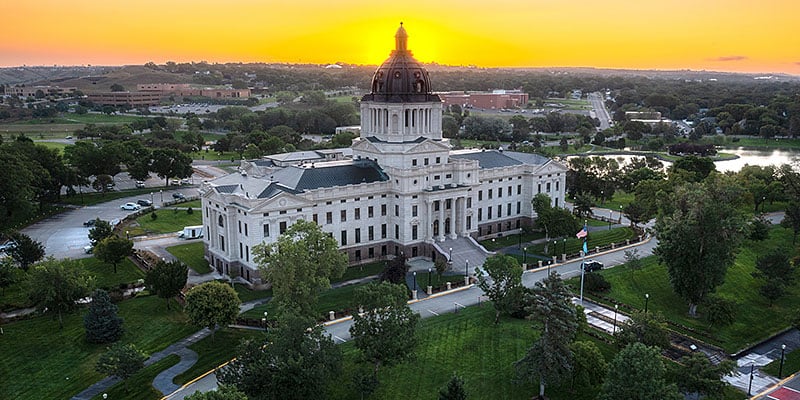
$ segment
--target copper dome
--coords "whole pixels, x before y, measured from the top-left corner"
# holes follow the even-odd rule
[[[396,48],[389,57],[376,71],[372,79],[371,92],[363,97],[362,101],[397,102],[424,102],[441,101],[438,95],[432,94],[429,75],[425,68],[414,58],[412,52],[407,49],[407,33],[401,24],[395,35],[396,43]]]

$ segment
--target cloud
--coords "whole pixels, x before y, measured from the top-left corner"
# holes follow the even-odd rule
[[[746,60],[749,58],[746,56],[735,55],[733,56],[722,56],[710,59],[710,61],[728,62],[729,61],[739,61]]]
[[[795,65],[799,65],[800,67],[800,61],[794,63]]]

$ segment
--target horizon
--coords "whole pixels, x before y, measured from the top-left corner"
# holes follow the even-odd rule
[[[630,4],[623,0],[610,0],[602,4],[579,0],[560,5],[547,0],[499,0],[489,9],[480,0],[444,0],[431,5],[419,0],[407,0],[399,12],[387,15],[363,0],[345,0],[336,4],[313,0],[290,4],[237,0],[224,3],[208,0],[141,1],[127,8],[97,0],[79,0],[67,4],[57,0],[43,0],[34,4],[29,2],[0,6],[6,18],[0,31],[8,40],[0,44],[0,67],[113,66],[196,62],[227,63],[380,65],[394,47],[394,34],[402,20],[409,34],[409,47],[420,62],[455,67],[535,69],[563,69],[586,68],[607,70],[703,72],[800,75],[800,32],[793,28],[792,16],[800,14],[800,5],[788,0],[771,0],[757,7],[744,0],[676,0],[668,4]]]

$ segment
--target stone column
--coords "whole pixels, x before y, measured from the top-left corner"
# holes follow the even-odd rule
[[[456,239],[457,238],[456,227],[456,211],[457,207],[456,206],[457,200],[458,199],[455,198],[451,199],[450,222],[450,233],[449,237],[452,239]]]
[[[439,202],[439,212],[438,219],[439,235],[438,240],[442,243],[445,239],[444,224],[444,212],[445,204],[444,200],[438,200]]]
[[[427,218],[425,222],[426,228],[425,227],[426,233],[425,231],[426,242],[431,243],[433,242],[433,225],[432,208],[432,204],[431,200],[427,199],[425,200],[426,208],[426,216]]]
[[[460,221],[462,229],[462,236],[466,237],[467,235],[468,237],[467,220],[467,211],[466,207],[467,203],[467,197],[462,197],[461,200],[461,205],[460,209],[461,215],[460,217],[461,221]]]

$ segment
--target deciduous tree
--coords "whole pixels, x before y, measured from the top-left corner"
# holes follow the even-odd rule
[[[629,319],[619,324],[615,339],[617,343],[620,347],[624,347],[632,343],[639,342],[649,346],[655,346],[663,349],[669,347],[669,338],[667,328],[663,316],[655,312],[646,313],[642,312],[634,312]]]
[[[664,378],[665,374],[665,368],[661,360],[660,351],[657,347],[649,347],[641,343],[633,343],[620,351],[612,361],[608,369],[608,374],[603,384],[598,398],[602,400],[650,400],[654,399],[671,400],[679,400],[684,398],[674,385],[669,385]]]
[[[14,260],[19,264],[20,268],[26,271],[34,263],[42,259],[45,255],[44,246],[39,242],[22,233],[17,232],[10,235],[11,239],[15,242],[14,246],[10,249],[9,253]]]
[[[573,361],[571,387],[575,387],[576,382],[579,387],[595,387],[601,384],[607,373],[608,366],[602,354],[594,342],[586,341],[576,341],[571,344],[572,357]]]
[[[375,376],[381,365],[392,365],[409,359],[412,355],[417,343],[416,328],[419,318],[407,305],[407,288],[403,285],[398,285],[387,282],[368,284],[356,290],[355,297],[355,302],[362,312],[353,315],[354,322],[350,330],[356,346],[362,353],[365,359],[373,364]]]
[[[78,308],[77,300],[88,296],[94,285],[94,278],[86,273],[78,261],[66,259],[58,260],[50,257],[35,266],[31,271],[28,281],[28,297],[36,306],[38,310],[56,315],[60,326],[63,330],[62,315]]]
[[[481,269],[476,267],[476,275],[478,278],[478,287],[492,300],[495,310],[495,324],[499,323],[499,317],[502,312],[509,312],[509,294],[517,287],[522,285],[522,276],[523,270],[515,258],[502,254],[498,254],[486,259]]]
[[[239,313],[239,307],[241,302],[235,290],[230,285],[220,282],[212,281],[200,285],[193,288],[188,291],[185,298],[185,310],[192,324],[205,327],[212,331],[212,336],[219,325],[226,325],[235,321]]]
[[[113,265],[115,275],[117,272],[117,265],[121,262],[133,252],[133,242],[125,238],[119,237],[115,235],[112,235],[103,239],[94,247],[93,252],[96,258],[105,263]]]
[[[250,400],[298,400],[320,398],[326,391],[332,379],[338,376],[341,365],[341,351],[313,320],[287,315],[280,320],[277,329],[271,329],[265,342],[250,340],[241,346],[237,358],[217,372],[217,376],[220,383],[234,386],[246,394]]]
[[[745,219],[736,207],[740,201],[741,189],[729,178],[714,175],[701,184],[687,184],[675,190],[672,199],[671,208],[659,217],[655,227],[660,242],[654,252],[667,267],[671,285],[676,294],[689,303],[689,315],[696,316],[696,308],[716,287],[723,283],[727,269],[733,262],[745,231]]]
[[[109,222],[103,220],[99,219],[95,219],[94,226],[89,230],[88,237],[92,245],[95,246],[102,240],[113,235],[113,229]]]
[[[94,369],[99,373],[120,378],[124,380],[130,377],[144,367],[144,362],[148,356],[138,350],[134,344],[123,344],[117,343],[100,356]],[[129,390],[126,383],[126,391]]]
[[[185,398],[185,400],[248,400],[247,395],[237,390],[234,386],[226,385],[220,385],[217,389],[203,393],[198,391],[191,395]]]
[[[695,352],[690,355],[682,357],[680,361],[680,367],[675,367],[674,369],[678,384],[678,388],[685,393],[694,393],[696,399],[700,399],[702,395],[710,396],[710,395],[722,393],[724,388],[730,384],[721,378],[733,372],[736,367],[736,363],[731,360],[724,360],[715,365],[709,359],[703,352]]]
[[[275,243],[255,246],[253,250],[263,276],[273,285],[274,300],[284,309],[312,318],[316,317],[315,305],[321,291],[329,288],[331,279],[341,277],[347,266],[347,256],[339,250],[336,241],[313,222],[299,220],[286,230]]]
[[[160,297],[166,300],[167,304],[167,309],[170,309],[169,300],[178,295],[185,286],[188,278],[188,267],[179,261],[174,261],[168,262],[164,261],[160,261],[145,275],[145,282],[148,287]]]

